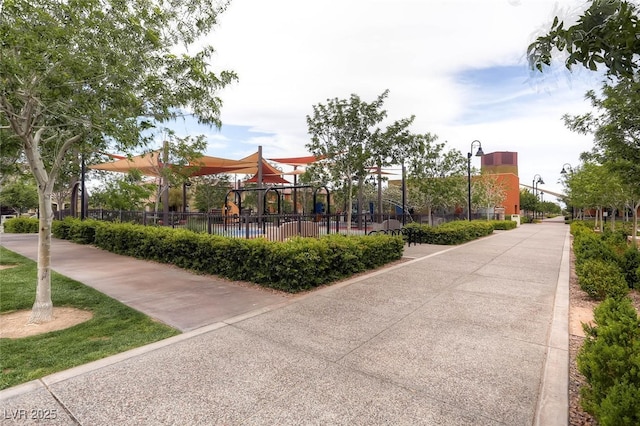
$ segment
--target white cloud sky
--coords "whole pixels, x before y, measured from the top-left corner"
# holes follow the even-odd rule
[[[579,69],[571,75],[558,68],[553,74],[536,76],[527,69],[526,47],[551,24],[554,16],[559,14],[571,22],[585,7],[585,1],[511,0],[277,0],[232,0],[228,9],[219,18],[219,26],[206,40],[218,51],[213,68],[234,70],[240,81],[221,91],[223,132],[209,131],[209,154],[238,159],[262,146],[266,157],[305,155],[308,140],[306,116],[312,112],[312,106],[333,98],[348,98],[353,92],[369,103],[388,88],[390,92],[384,106],[391,121],[415,114],[414,133],[434,133],[451,148],[467,153],[473,140],[480,139],[485,152],[514,151],[519,152],[519,173],[521,182],[530,184],[535,174],[543,175],[548,190],[560,192],[562,187],[556,183],[564,162],[577,166],[579,154],[591,148],[591,137],[571,133],[563,126],[562,114],[579,114],[590,109],[583,96],[587,89],[599,87],[600,77]],[[258,132],[254,138],[246,129]],[[244,126],[245,132],[239,132],[237,126]]]

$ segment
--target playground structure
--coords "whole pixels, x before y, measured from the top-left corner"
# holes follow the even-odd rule
[[[274,240],[284,240],[294,236],[315,237],[320,236],[321,213],[324,213],[325,204],[318,202],[319,191],[323,191],[326,196],[326,212],[330,211],[331,194],[326,186],[295,185],[278,187],[233,189],[227,192],[222,212],[224,228],[224,234],[240,232],[244,231],[246,237],[264,236]],[[297,207],[296,192],[301,189],[313,189],[313,197],[314,215],[310,217],[298,214]],[[285,215],[282,211],[282,197],[284,190],[293,191],[294,197],[293,213]],[[257,212],[242,206],[244,193],[254,193],[258,195]],[[268,198],[271,193],[275,194],[277,209],[273,211],[268,208]],[[330,233],[330,219],[326,214],[326,234]],[[253,231],[249,233],[250,223],[254,223]],[[229,195],[233,195],[233,201],[229,200]]]
[[[257,185],[251,188],[238,186],[226,193],[224,205],[206,212],[194,212],[187,209],[187,184],[183,185],[181,212],[170,210],[168,203],[168,185],[161,194],[162,212],[157,211],[153,214],[145,212],[109,212],[101,210],[92,212],[89,217],[117,217],[121,220],[130,215],[132,221],[141,223],[185,228],[198,232],[248,238],[261,236],[271,239],[285,239],[295,235],[317,236],[332,233],[365,233],[373,227],[379,228],[385,219],[399,219],[404,225],[406,213],[398,215],[398,210],[378,213],[355,210],[351,217],[351,223],[347,224],[346,201],[344,210],[331,205],[338,200],[326,186],[296,185],[297,176],[305,171],[297,169],[325,158],[321,156],[311,156],[288,158],[271,158],[269,160],[294,167],[293,172],[284,172],[268,163],[262,155],[262,146],[257,152],[239,160],[202,156],[189,162],[189,166],[186,170],[188,177],[225,173],[254,175],[244,182]],[[160,150],[129,158],[124,156],[108,155],[116,160],[92,166],[93,169],[117,172],[127,172],[134,169],[157,179],[159,187],[162,187],[161,171],[174,165],[161,160],[163,153],[168,152],[166,145]],[[283,176],[288,174],[293,176],[293,186]],[[303,196],[302,204],[298,202],[299,191]],[[247,197],[250,193],[258,196]],[[81,217],[87,216],[84,212]]]

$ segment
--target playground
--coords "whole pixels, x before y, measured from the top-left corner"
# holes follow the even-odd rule
[[[110,154],[113,160],[89,167],[96,170],[125,173],[135,169],[146,176],[154,177],[158,185],[158,196],[154,211],[122,212],[88,209],[87,201],[81,201],[80,217],[102,220],[112,220],[189,229],[193,231],[239,238],[265,237],[271,240],[283,240],[295,235],[306,236],[317,236],[335,233],[359,235],[399,228],[398,224],[414,221],[406,208],[404,195],[401,202],[381,198],[381,173],[390,174],[377,169],[371,171],[371,177],[365,182],[366,194],[359,193],[356,202],[346,194],[345,188],[298,184],[298,176],[304,174],[307,166],[324,158],[313,156],[263,159],[262,147],[258,147],[258,151],[239,160],[202,156],[175,170],[186,180],[182,185],[182,205],[169,205],[169,186],[176,187],[167,180],[168,173],[175,173],[171,162],[163,161],[165,154],[161,150],[129,158]],[[189,179],[218,174],[245,174],[244,180],[235,180],[229,186],[223,203],[195,211],[189,208],[196,191]],[[78,185],[83,190],[80,198],[84,199],[84,185]],[[70,209],[69,214],[76,217],[75,209]],[[286,179],[287,175],[293,176],[293,183]],[[66,212],[60,211],[59,218],[66,216]],[[377,184],[373,178],[374,173],[378,178]],[[377,186],[377,200],[374,192]],[[283,171],[287,167],[293,171]]]

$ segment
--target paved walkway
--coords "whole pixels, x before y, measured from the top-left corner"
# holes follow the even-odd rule
[[[36,423],[23,417],[54,410],[58,418],[48,424],[113,425],[201,424],[206,425],[287,424],[564,425],[568,422],[568,294],[569,262],[568,227],[560,223],[549,222],[521,227],[456,247],[418,245],[406,249],[406,262],[295,298],[192,274],[171,267],[120,257],[84,246],[54,241],[53,269],[88,284],[180,329],[191,330],[178,336],[0,392],[0,420],[5,424]],[[24,236],[0,235],[0,245],[29,256],[35,242]]]

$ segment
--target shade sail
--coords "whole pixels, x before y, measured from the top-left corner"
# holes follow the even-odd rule
[[[160,171],[162,167],[162,164],[160,160],[160,150],[147,153],[129,158],[124,158],[109,162],[89,166],[90,169],[127,173],[132,170],[138,170],[143,174],[149,176],[160,176]],[[117,158],[118,156],[112,156]]]
[[[239,170],[254,167],[256,163],[246,162],[239,160],[234,160],[217,157],[207,156],[203,156],[189,162],[192,167],[189,173],[190,176],[199,176],[226,173],[243,173],[238,171]]]
[[[309,156],[296,157],[280,158],[269,158],[269,160],[276,162],[293,166],[304,166],[323,159],[327,157],[323,156],[316,156],[313,155]]]
[[[189,162],[189,165],[181,167],[183,173],[189,177],[227,173],[255,175],[246,182],[258,182],[258,173],[259,151],[239,160],[235,160],[218,157],[208,156],[199,157]],[[129,158],[111,154],[105,154],[118,160],[90,166],[91,169],[127,173],[131,170],[138,170],[145,175],[158,177],[162,168],[161,151],[159,150]],[[282,175],[295,173],[284,173],[271,165],[263,158],[260,165],[263,183],[269,183],[290,184]],[[294,166],[306,165],[323,158],[314,156],[296,157],[273,159],[271,160]]]
[[[105,154],[111,157],[120,159],[95,165],[89,166],[91,169],[127,173],[132,170],[139,170],[143,175],[159,177],[162,168],[161,153],[159,150],[129,158],[111,154]],[[188,176],[197,176],[210,175],[224,173],[237,173],[236,170],[248,168],[252,166],[257,170],[256,163],[246,162],[216,157],[207,156],[203,156],[189,162],[189,165],[181,167],[183,172]]]
[[[263,183],[284,184],[290,184],[290,182],[283,178],[279,175],[263,175],[262,177],[262,181]],[[257,182],[258,180],[258,176],[257,174],[244,182]]]

